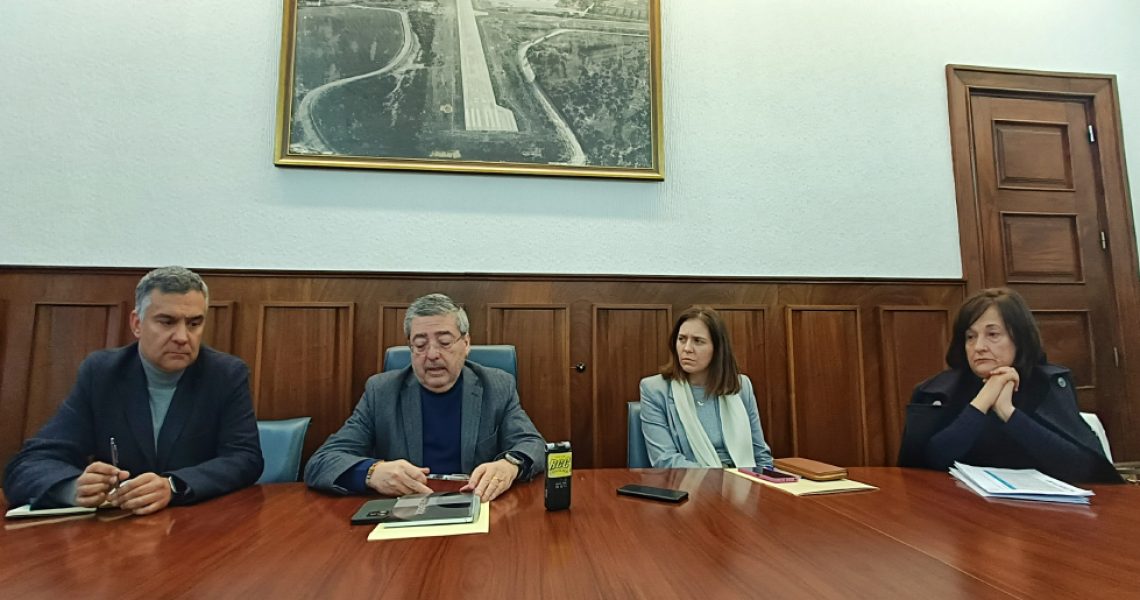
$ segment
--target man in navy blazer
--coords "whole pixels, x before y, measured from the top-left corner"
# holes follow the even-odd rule
[[[6,469],[3,490],[11,505],[31,504],[35,508],[66,506],[96,507],[107,503],[137,514],[149,514],[170,505],[189,504],[224,494],[255,483],[264,467],[249,389],[248,369],[241,359],[200,345],[208,306],[208,287],[196,273],[180,267],[166,267],[150,272],[139,281],[129,324],[138,341],[125,347],[94,352],[82,362],[74,388],[54,416],[22,448]]]
[[[487,502],[505,492],[517,480],[529,480],[544,469],[544,441],[520,403],[513,376],[505,372],[466,361],[470,348],[468,319],[464,310],[443,294],[433,294],[417,299],[407,310],[404,325],[412,356],[410,367],[373,376],[366,383],[364,394],[345,424],[322,445],[306,465],[305,480],[310,487],[342,493],[362,493],[372,490],[391,496],[432,492],[426,485],[428,476],[471,475],[461,491],[471,491]]]

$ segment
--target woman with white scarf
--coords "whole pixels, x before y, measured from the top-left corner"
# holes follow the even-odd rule
[[[642,429],[650,462],[654,468],[707,468],[772,466],[772,456],[763,436],[752,384],[747,376],[740,374],[723,320],[713,308],[695,305],[682,313],[674,325],[669,340],[671,359],[661,370],[661,374],[641,379],[640,392]]]

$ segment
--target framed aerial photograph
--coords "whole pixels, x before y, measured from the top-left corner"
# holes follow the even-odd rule
[[[663,151],[659,0],[285,0],[279,84],[275,164],[285,166],[398,169],[663,180]]]

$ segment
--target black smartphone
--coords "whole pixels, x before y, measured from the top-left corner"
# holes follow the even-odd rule
[[[392,508],[394,507],[396,499],[385,499],[373,500],[365,502],[351,518],[351,525],[357,525],[376,524],[381,522],[385,519],[390,516]]]
[[[630,484],[617,489],[617,494],[639,497],[661,501],[676,503],[683,501],[688,497],[688,492],[686,491],[654,487],[634,484]]]
[[[758,467],[744,468],[738,469],[744,473],[774,483],[789,483],[798,481],[799,477],[792,474],[783,472],[770,467]]]

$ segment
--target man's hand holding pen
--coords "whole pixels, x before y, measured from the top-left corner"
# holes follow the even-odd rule
[[[94,508],[108,505],[140,515],[150,514],[167,506],[172,498],[173,492],[167,479],[151,472],[145,473],[131,480],[129,472],[118,468],[119,454],[115,438],[111,437],[109,442],[112,464],[97,461],[90,464],[77,479],[75,505]]]
[[[77,481],[75,504],[82,507],[96,508],[109,501],[114,502],[111,498],[112,492],[119,484],[130,476],[129,472],[119,469],[113,465],[98,461],[90,464],[79,477]]]
[[[103,462],[94,462],[89,465],[77,480],[75,506],[97,508],[107,504],[140,515],[150,514],[167,506],[172,498],[172,493],[167,479],[154,473],[146,473],[129,480],[130,473]]]

